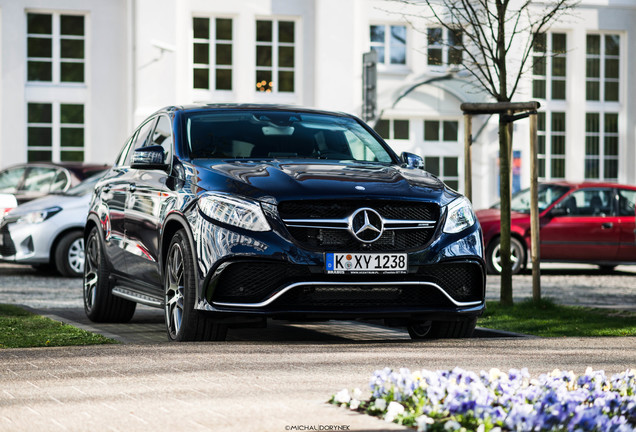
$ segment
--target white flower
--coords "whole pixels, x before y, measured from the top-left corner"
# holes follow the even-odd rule
[[[457,422],[453,420],[450,420],[445,423],[444,428],[447,431],[456,431],[460,429],[461,427],[461,425]]]
[[[354,398],[350,400],[349,407],[352,410],[356,410],[359,408],[360,404],[360,400]]]
[[[361,399],[362,395],[362,391],[358,388],[355,388],[353,391],[353,393],[352,398],[357,399]]]
[[[347,389],[342,390],[336,394],[334,398],[337,403],[343,404],[350,403],[348,402],[352,399],[351,398]]]
[[[420,432],[426,432],[428,427],[428,425],[434,424],[434,419],[431,418],[426,415],[422,415],[417,418],[416,417],[417,431]]]
[[[388,408],[385,416],[385,420],[388,422],[392,422],[395,418],[397,415],[402,414],[405,410],[404,406],[397,402],[393,401],[388,405]]]
[[[502,374],[502,372],[497,368],[491,368],[489,372],[489,377],[491,381],[493,381],[499,378]]]
[[[374,402],[375,408],[381,411],[383,411],[385,410],[387,405],[385,400],[381,398],[374,400]]]

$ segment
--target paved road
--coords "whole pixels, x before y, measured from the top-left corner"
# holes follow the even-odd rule
[[[405,332],[376,325],[335,322],[312,324],[289,323],[275,324],[264,330],[231,330],[227,342],[178,344],[166,343],[160,310],[140,308],[128,327],[100,328],[102,332],[117,332],[117,337],[136,341],[128,345],[1,350],[0,359],[0,431],[82,431],[86,430],[143,431],[151,430],[286,431],[303,425],[318,430],[335,425],[343,425],[358,431],[404,430],[398,426],[324,404],[332,394],[343,388],[359,387],[366,391],[367,382],[374,370],[387,366],[392,368],[431,369],[461,367],[477,371],[494,367],[503,369],[527,367],[534,376],[558,368],[583,372],[587,366],[613,373],[636,367],[636,338],[477,338],[472,340],[411,342]],[[0,303],[22,303],[48,314],[64,315],[70,320],[83,321],[79,281],[50,276],[42,277],[27,269],[0,264]],[[569,275],[553,270],[546,270],[543,282],[544,293],[570,304],[593,304],[606,307],[633,308],[636,267],[625,267],[612,276],[601,276],[594,270],[582,268]],[[528,296],[530,291],[530,275],[521,275],[514,278],[516,297]],[[489,278],[489,298],[497,298],[496,278]]]

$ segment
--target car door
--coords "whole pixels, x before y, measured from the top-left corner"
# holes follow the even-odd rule
[[[132,255],[128,261],[129,272],[135,279],[145,281],[157,288],[162,288],[160,261],[160,239],[162,208],[170,193],[166,185],[168,180],[171,169],[166,170],[150,169],[133,169],[130,192],[126,208],[126,233],[128,242],[136,248],[136,253]],[[161,145],[164,149],[165,161],[172,161],[173,149],[173,138],[170,118],[166,115],[161,115],[147,141],[145,145]]]
[[[105,235],[106,252],[113,266],[114,272],[124,275],[128,274],[127,262],[133,248],[127,243],[125,228],[125,212],[129,191],[129,187],[133,173],[130,167],[133,149],[143,145],[155,121],[145,123],[133,134],[116,164],[106,175],[100,183],[101,200],[105,205],[104,212],[108,221],[108,229]]]
[[[636,190],[628,189],[617,189],[618,219],[620,234],[620,245],[618,255],[618,261],[627,262],[636,262]]]
[[[547,260],[574,261],[584,262],[615,261],[618,256],[619,240],[620,236],[619,219],[615,214],[614,203],[614,192],[613,188],[594,187],[575,189],[563,198],[555,207],[541,227],[541,258]]]

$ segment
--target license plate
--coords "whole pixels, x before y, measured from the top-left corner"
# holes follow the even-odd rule
[[[327,273],[333,274],[356,273],[406,273],[408,269],[407,258],[407,253],[325,253],[325,269]]]

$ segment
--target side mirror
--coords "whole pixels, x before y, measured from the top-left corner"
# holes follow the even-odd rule
[[[424,161],[422,157],[412,153],[406,152],[402,152],[401,157],[402,161],[405,163],[407,167],[414,168],[424,169]]]
[[[142,147],[135,150],[132,157],[131,168],[136,169],[149,169],[168,170],[169,165],[165,160],[165,156],[163,147],[158,145],[153,145],[151,146]]]

